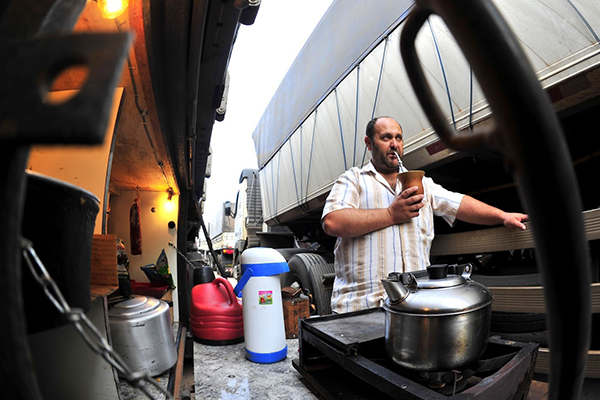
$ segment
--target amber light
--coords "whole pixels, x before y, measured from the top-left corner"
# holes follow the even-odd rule
[[[129,0],[97,0],[99,9],[103,18],[110,19],[114,19],[119,16],[125,11],[128,6]]]
[[[175,207],[173,203],[172,198],[175,194],[172,188],[169,187],[167,191],[167,198],[165,202],[163,207],[165,212],[169,213],[173,211]]]

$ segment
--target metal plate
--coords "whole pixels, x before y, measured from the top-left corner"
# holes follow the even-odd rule
[[[381,309],[372,309],[370,310],[345,314],[345,318],[340,318],[340,315],[325,317],[308,319],[303,321],[309,330],[335,345],[342,347],[354,347],[358,345],[385,337],[385,312]]]

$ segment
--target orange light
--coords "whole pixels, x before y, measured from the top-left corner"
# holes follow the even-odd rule
[[[169,213],[171,213],[174,209],[174,205],[172,201],[168,200],[164,202],[163,208],[164,212]]]
[[[168,196],[164,204],[164,208],[165,212],[169,213],[173,211],[175,207],[174,203],[172,200],[173,195],[174,197],[174,192],[172,188],[169,187],[167,191],[168,195]]]
[[[101,14],[103,18],[110,19],[114,19],[122,14],[127,9],[129,0],[97,0],[99,9]]]
[[[233,254],[233,249],[224,249],[223,252],[225,254]]]

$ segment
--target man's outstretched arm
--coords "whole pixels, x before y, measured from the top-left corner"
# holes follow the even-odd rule
[[[522,223],[528,221],[528,217],[526,214],[516,213],[509,213],[475,199],[465,194],[457,212],[456,218],[462,221],[475,224],[486,225],[498,225],[502,224],[508,228],[514,228],[523,230],[527,227]]]

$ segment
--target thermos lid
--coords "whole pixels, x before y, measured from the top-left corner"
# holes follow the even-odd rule
[[[282,254],[276,250],[271,248],[258,247],[245,250],[242,254],[241,259],[242,275],[249,269],[252,269],[252,276],[268,276],[277,275],[289,271],[289,267]]]

